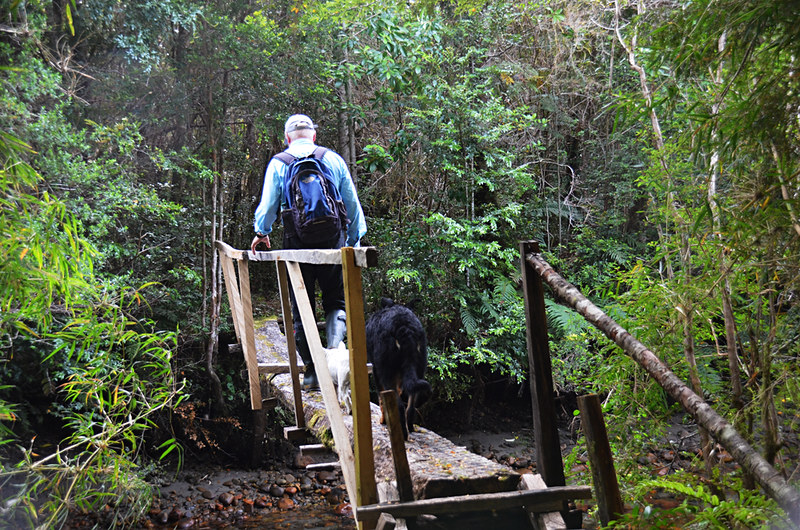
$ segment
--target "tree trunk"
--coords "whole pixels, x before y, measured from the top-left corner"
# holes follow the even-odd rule
[[[774,295],[769,287],[760,290],[767,293],[766,300],[768,311],[767,317],[769,332],[766,339],[760,349],[761,387],[759,394],[764,432],[764,457],[770,464],[774,465],[775,459],[783,444],[778,421],[774,400],[772,372],[772,350],[777,329],[776,314],[774,302]]]
[[[758,483],[787,513],[796,524],[800,524],[800,492],[786,481],[732,426],[660,361],[657,356],[590,301],[559,275],[537,254],[531,253],[526,256],[527,261],[550,287],[561,301],[575,310],[622,348],[624,352],[638,363],[694,418],[698,425],[704,427],[733,457],[741,466],[752,474]]]
[[[630,66],[638,74],[641,92],[647,106],[652,127],[655,148],[659,155],[659,162],[666,179],[671,174],[664,153],[664,141],[659,119],[652,104],[652,93],[647,80],[647,76],[643,67],[637,63],[635,53],[637,37],[635,31],[630,44],[623,39],[619,23],[621,9],[618,0],[615,0],[614,28],[617,39],[625,51]],[[673,219],[680,225],[680,219],[676,210],[672,194],[672,185],[670,181],[667,187],[668,191],[665,203]],[[665,230],[659,222],[656,227],[660,242],[664,244],[666,240]],[[664,259],[668,279],[674,278],[674,273],[670,259]],[[640,16],[644,7],[638,6]],[[656,202],[656,198],[651,195],[651,201]]]
[[[742,410],[744,406],[736,338],[737,333],[731,301],[731,288],[729,278],[730,268],[723,242],[720,241],[720,249],[719,270],[721,276],[724,280],[720,289],[725,327],[728,361],[730,373],[733,404],[737,410]],[[715,234],[722,234],[722,217],[718,201],[717,185],[720,174],[719,130],[715,127],[712,133],[712,143],[714,147],[710,160],[710,171],[707,192],[707,197],[712,216],[712,226]],[[723,61],[721,60],[716,72],[712,76],[712,82],[714,86],[719,87],[723,84]],[[726,47],[726,34],[724,31],[718,40],[717,48],[721,57]],[[722,106],[723,102],[720,95],[712,106],[712,115],[717,116]]]
[[[207,88],[208,92],[208,134],[212,157],[212,166],[214,170],[211,197],[211,223],[210,244],[205,247],[211,252],[211,266],[209,277],[211,295],[210,318],[210,333],[205,356],[207,373],[211,387],[212,411],[217,415],[226,414],[221,382],[215,370],[214,365],[215,354],[218,350],[221,301],[219,254],[214,250],[214,242],[219,238],[217,218],[221,218],[220,206],[222,169],[221,164],[221,151],[218,141],[216,118],[213,108],[213,89],[210,84]]]
[[[688,366],[692,390],[701,398],[704,394],[698,371],[695,352],[695,345],[693,325],[694,307],[691,289],[691,250],[688,235],[684,233],[681,255],[681,265],[684,277],[684,292],[682,305],[683,336],[684,356]],[[711,445],[708,431],[702,425],[699,430],[702,455],[704,462],[707,477],[711,478],[713,464],[711,454]]]

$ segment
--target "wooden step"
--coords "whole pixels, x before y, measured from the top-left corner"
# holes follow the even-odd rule
[[[301,456],[312,456],[333,453],[329,448],[322,444],[307,444],[299,446],[299,451]]]
[[[322,471],[324,470],[329,471],[339,469],[341,468],[341,464],[337,461],[330,462],[315,463],[307,465],[305,469],[308,471]]]
[[[258,363],[258,370],[259,374],[286,374],[290,373],[290,367],[288,363]],[[305,371],[305,366],[301,364],[297,366],[301,373]]]
[[[310,435],[306,428],[300,428],[293,426],[289,427],[284,427],[284,436],[287,440],[292,441],[303,441],[307,439]]]

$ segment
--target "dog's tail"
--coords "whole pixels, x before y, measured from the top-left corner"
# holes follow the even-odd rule
[[[424,379],[419,379],[413,366],[407,365],[404,369],[402,384],[403,393],[407,396],[414,396],[414,404],[418,407],[425,403],[432,393],[432,386]]]
[[[413,396],[413,402],[415,407],[419,407],[428,400],[432,393],[432,387],[426,380],[419,377],[416,366],[407,360],[403,365],[402,372],[402,390],[404,395],[408,397]]]
[[[408,329],[402,328],[397,336],[397,344],[401,352],[404,352],[403,357],[402,370],[402,390],[404,395],[409,396],[415,396],[414,403],[419,406],[428,399],[432,392],[432,388],[426,380],[421,378],[418,364],[421,359],[427,359],[427,345],[424,337],[417,337]]]

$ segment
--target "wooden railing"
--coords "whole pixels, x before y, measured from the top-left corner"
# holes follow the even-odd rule
[[[294,392],[295,418],[298,429],[305,426],[295,343],[288,285],[291,282],[314,364],[321,368],[316,371],[349,497],[356,507],[377,503],[372,442],[372,426],[370,410],[361,268],[376,265],[377,254],[374,248],[345,248],[334,250],[284,250],[264,252],[253,252],[234,249],[222,241],[217,241],[216,245],[219,253],[233,317],[236,335],[243,349],[250,387],[251,409],[256,410],[261,408],[259,369],[256,352],[248,262],[253,261],[272,261],[276,263],[282,311],[289,353],[289,371]],[[327,363],[314,316],[300,270],[300,263],[317,264],[341,264],[343,271],[347,325],[347,341],[350,357],[353,433],[352,448],[331,376],[325,368]]]
[[[742,468],[752,475],[768,496],[774,499],[786,512],[796,525],[800,525],[800,490],[788,481],[725,419],[708,404],[703,397],[698,395],[650,350],[589,300],[576,288],[559,275],[541,256],[536,242],[523,242],[520,247],[522,267],[526,293],[526,306],[530,305],[528,312],[539,324],[528,322],[529,348],[532,334],[534,343],[531,360],[532,386],[536,395],[534,399],[534,423],[537,415],[537,401],[547,407],[549,388],[553,381],[545,379],[549,369],[549,354],[542,351],[546,346],[546,326],[541,288],[542,282],[547,283],[562,303],[576,311],[615,343],[630,357],[643,367],[654,380],[693,417],[698,426],[707,429],[714,439],[728,451]],[[554,467],[545,472],[554,479],[552,483],[545,478],[549,486],[559,484],[561,470]],[[552,440],[545,436],[541,441],[544,451],[555,451]],[[545,414],[541,421],[548,424],[553,420]],[[595,490],[601,486],[595,478]],[[601,467],[600,462],[592,468]],[[537,450],[540,441],[537,437]]]
[[[286,372],[285,366],[259,366],[256,352],[248,262],[253,261],[274,261],[276,265],[288,353],[288,370],[292,380],[295,420],[298,429],[305,429],[305,423],[289,297],[289,281],[293,289],[314,364],[323,368],[327,363],[300,269],[299,263],[342,264],[347,316],[347,341],[350,354],[353,437],[352,448],[332,379],[326,369],[316,371],[346,486],[360,528],[383,527],[392,515],[410,517],[426,513],[444,514],[516,507],[526,507],[536,528],[580,527],[581,512],[569,509],[568,500],[590,497],[589,487],[580,486],[566,487],[556,420],[542,277],[533,260],[539,251],[535,242],[523,242],[520,247],[533,411],[534,434],[539,475],[523,475],[522,491],[413,500],[407,475],[408,469],[401,436],[393,436],[392,450],[401,502],[377,504],[372,426],[370,410],[361,268],[377,265],[377,254],[374,248],[345,248],[338,250],[287,250],[264,252],[240,251],[218,240],[217,245],[222,265],[237,337],[242,347],[249,375],[251,406],[255,411],[261,408],[260,371]],[[590,396],[581,400],[582,423],[593,431],[587,434],[593,445],[589,453],[595,483],[597,500],[603,503],[599,510],[604,524],[622,509],[605,429],[596,399]],[[396,412],[396,406],[388,406],[385,410]]]

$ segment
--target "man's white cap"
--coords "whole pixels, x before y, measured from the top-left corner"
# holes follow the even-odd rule
[[[310,117],[302,114],[295,114],[288,118],[285,124],[285,134],[298,130],[305,129],[316,129],[317,127],[313,122]]]

